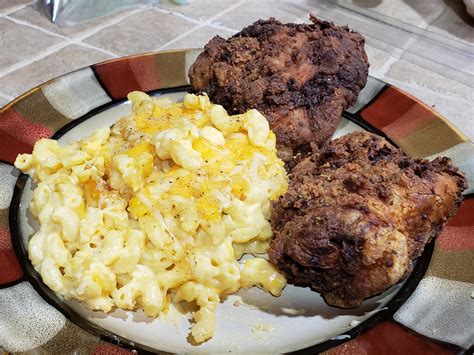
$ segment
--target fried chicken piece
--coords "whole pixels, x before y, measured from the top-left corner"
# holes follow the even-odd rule
[[[461,192],[468,187],[465,177],[447,158],[437,158],[432,161],[410,158],[382,138],[367,132],[359,132],[349,134],[331,142],[296,165],[290,176],[289,191],[274,203],[271,221],[275,235],[269,251],[270,261],[286,275],[289,282],[299,286],[307,286],[321,294],[329,305],[347,308],[359,306],[366,298],[380,293],[406,276],[411,270],[413,259],[419,257],[428,242],[439,234],[449,218],[454,215],[462,200]]]
[[[196,92],[206,92],[212,101],[221,105],[232,114],[241,113],[253,108],[257,109],[266,116],[277,138],[278,153],[283,160],[288,161],[297,153],[310,151],[310,145],[320,145],[331,137],[338,125],[343,111],[349,106],[355,103],[359,92],[366,84],[368,72],[368,62],[364,47],[364,38],[358,33],[311,16],[312,24],[283,24],[272,18],[268,20],[259,20],[227,40],[217,36],[209,42],[190,69],[189,73],[192,89]]]

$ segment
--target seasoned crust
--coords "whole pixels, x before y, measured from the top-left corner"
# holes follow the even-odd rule
[[[311,16],[312,24],[283,24],[272,18],[268,20],[259,20],[227,40],[216,35],[208,44],[188,72],[193,90],[197,92],[206,92],[213,102],[221,104],[231,113],[241,113],[253,108],[260,110],[267,118],[276,135],[279,154],[285,161],[289,161],[296,153],[309,151],[311,147],[322,144],[330,138],[339,123],[342,112],[356,101],[359,91],[365,86],[368,73],[368,62],[364,47],[364,38],[358,33]]]
[[[308,286],[322,294],[328,304],[343,307],[355,307],[368,297],[380,293],[403,278],[411,270],[412,260],[420,255],[428,242],[439,234],[448,219],[454,215],[462,200],[461,193],[467,186],[465,176],[446,158],[436,158],[433,162],[408,157],[381,137],[365,132],[352,133],[330,142],[321,149],[297,164],[291,173],[289,191],[273,204],[272,220],[275,236],[269,251],[270,260],[285,274],[289,282],[301,286]]]

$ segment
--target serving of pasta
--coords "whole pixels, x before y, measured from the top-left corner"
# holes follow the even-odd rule
[[[99,128],[92,136],[67,145],[59,145],[56,140],[42,139],[36,142],[32,154],[20,154],[14,165],[32,178],[36,184],[30,209],[40,226],[29,242],[29,258],[47,286],[64,298],[82,301],[88,308],[109,312],[116,308],[131,310],[142,309],[147,316],[154,317],[166,312],[171,302],[194,302],[197,306],[191,333],[196,343],[212,338],[216,325],[215,311],[223,296],[256,285],[277,296],[286,284],[285,278],[263,257],[271,241],[270,204],[287,190],[286,174],[283,163],[276,155],[275,137],[266,120],[256,109],[239,115],[229,115],[222,106],[210,103],[207,96],[185,95],[183,102],[176,103],[165,97],[153,98],[142,92],[133,92],[128,95],[133,111],[110,127]],[[245,253],[254,256],[240,260]]]

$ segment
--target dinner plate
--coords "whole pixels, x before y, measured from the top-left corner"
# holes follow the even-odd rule
[[[2,195],[0,209],[0,288],[11,288],[28,281],[40,297],[52,306],[37,314],[39,318],[45,315],[41,312],[60,312],[78,326],[102,339],[130,348],[149,351],[220,353],[232,351],[241,353],[258,352],[323,351],[357,336],[385,319],[389,319],[411,294],[426,271],[433,251],[434,242],[428,244],[408,277],[382,294],[367,300],[358,309],[346,310],[327,306],[319,295],[307,289],[288,285],[278,299],[257,288],[242,290],[225,298],[217,309],[217,328],[213,339],[201,344],[189,342],[189,312],[179,305],[172,306],[167,314],[155,319],[148,318],[140,311],[132,312],[119,309],[108,314],[88,310],[80,302],[61,299],[44,284],[28,259],[28,241],[37,227],[28,209],[32,194],[32,181],[10,165],[19,153],[30,152],[35,141],[42,137],[52,137],[65,144],[89,135],[99,127],[108,126],[131,111],[126,96],[130,91],[141,90],[156,96],[165,95],[180,99],[189,88],[187,71],[201,50],[199,49],[152,53],[116,59],[81,69],[52,80],[33,89],[0,110],[0,170]],[[409,155],[416,157],[431,156],[468,140],[463,134],[432,109],[406,93],[370,76],[367,85],[359,96],[358,102],[346,111],[334,137],[358,130],[367,130],[384,136]]]

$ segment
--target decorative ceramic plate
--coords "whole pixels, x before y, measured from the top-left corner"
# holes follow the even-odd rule
[[[39,295],[24,306],[35,308],[35,301],[46,313],[49,308],[40,302],[45,300],[81,328],[111,342],[140,350],[178,352],[284,352],[304,349],[316,352],[327,349],[354,337],[385,319],[389,319],[416,287],[428,265],[433,251],[434,243],[428,245],[408,278],[380,295],[368,300],[355,310],[344,310],[327,306],[319,295],[306,289],[288,285],[278,299],[256,288],[242,291],[226,298],[217,311],[217,328],[214,338],[200,345],[193,345],[188,342],[189,320],[172,307],[167,315],[158,319],[148,319],[142,313],[117,310],[109,314],[87,310],[80,302],[60,299],[45,285],[29,261],[27,254],[28,241],[36,227],[27,208],[32,195],[31,181],[10,165],[18,154],[31,151],[34,142],[43,137],[52,137],[66,143],[87,136],[99,127],[110,125],[130,111],[130,105],[125,96],[132,90],[141,90],[156,95],[168,95],[180,100],[189,87],[187,72],[200,50],[185,50],[147,54],[118,59],[102,63],[73,72],[52,80],[30,91],[0,110],[0,190],[0,287],[13,289],[20,283],[30,283]],[[409,95],[370,76],[367,85],[360,95],[357,103],[346,112],[334,136],[339,136],[357,130],[368,130],[386,137],[410,156],[427,157],[467,142],[467,138],[438,114]]]

